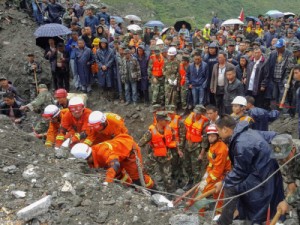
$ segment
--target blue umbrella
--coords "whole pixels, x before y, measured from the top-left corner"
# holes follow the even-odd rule
[[[261,22],[257,17],[251,16],[247,16],[246,19],[246,21],[253,20],[251,21],[257,22]]]
[[[71,33],[71,29],[70,31],[66,26],[59,24],[55,23],[51,23],[49,24],[43,25],[36,29],[36,30],[34,33],[34,34],[37,38],[40,37],[53,37],[66,35]]]
[[[271,10],[267,12],[266,15],[269,15],[267,16],[275,18],[284,17],[284,13],[281,12],[277,10]]]
[[[154,26],[160,27],[164,27],[165,25],[160,21],[156,21],[152,20],[154,21],[149,21],[145,24],[143,25],[146,27],[156,27]]]
[[[111,16],[111,18],[114,18],[117,24],[122,23],[124,23],[124,21],[121,17],[117,16]]]

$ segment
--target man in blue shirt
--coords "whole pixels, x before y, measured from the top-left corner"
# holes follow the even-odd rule
[[[97,17],[93,15],[93,12],[91,8],[87,8],[89,9],[86,9],[87,16],[85,17],[84,22],[84,26],[86,27],[90,27],[92,30],[92,32],[95,36],[96,32],[96,28],[99,24],[99,21]]]

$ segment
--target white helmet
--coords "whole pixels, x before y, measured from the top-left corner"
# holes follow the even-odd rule
[[[74,145],[71,150],[71,154],[76,158],[81,159],[86,159],[91,155],[92,151],[92,150],[87,144],[81,143],[77,143],[79,144]]]
[[[210,28],[211,25],[210,24],[206,24],[205,27],[206,28]]]
[[[72,97],[69,102],[69,107],[72,106],[70,107],[75,106],[80,106],[78,105],[84,106],[84,102],[82,98],[80,97],[74,96],[76,97]]]
[[[103,113],[99,111],[93,111],[89,116],[88,121],[89,125],[91,125],[101,123],[105,123],[106,121],[106,115]]]
[[[177,51],[175,47],[170,47],[168,50],[168,55],[171,56],[175,56],[177,53]]]
[[[45,118],[51,118],[51,119],[59,115],[60,111],[60,109],[55,105],[48,105],[44,110],[43,114],[41,115]]]
[[[163,45],[164,44],[163,40],[159,39],[156,41],[156,45]]]
[[[242,105],[243,106],[247,106],[247,101],[245,97],[241,96],[236,96],[238,97],[235,97],[231,104]]]

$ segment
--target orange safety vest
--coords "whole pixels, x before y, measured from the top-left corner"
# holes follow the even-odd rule
[[[245,121],[249,123],[250,124],[254,122],[253,118],[249,116],[245,115],[247,116],[243,116],[239,118],[239,121]]]
[[[201,119],[197,121],[194,122],[194,117],[195,113],[192,112],[186,119],[184,123],[185,123],[186,129],[187,130],[186,135],[186,139],[194,143],[197,143],[202,141],[202,134],[204,123],[208,121],[208,120],[205,116],[201,116]]]
[[[98,65],[95,61],[91,66],[91,70],[92,74],[97,74],[99,70],[98,69]],[[97,48],[96,50],[95,46],[92,50],[93,54],[96,55]]]
[[[153,57],[153,58],[152,75],[156,77],[160,77],[163,76],[163,72],[164,60],[162,55],[160,55],[160,60],[157,59],[157,57]]]
[[[175,137],[176,141],[179,141],[179,120],[182,118],[178,115],[175,115],[174,119],[170,122],[169,126],[175,131]]]
[[[175,148],[176,146],[176,142],[172,140],[173,135],[172,132],[171,127],[167,126],[164,131],[164,135],[160,134],[154,125],[151,125],[149,128],[150,131],[152,136],[151,145],[154,152],[154,156],[159,157],[163,157],[167,156],[167,148]]]
[[[180,85],[183,86],[185,85],[186,81],[186,71],[183,63],[180,63],[179,71],[180,77],[181,75]]]

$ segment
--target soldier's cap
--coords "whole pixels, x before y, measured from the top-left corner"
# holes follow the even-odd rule
[[[152,106],[152,107],[150,111],[153,113],[159,111],[163,110],[163,107],[159,104],[155,104],[153,105]]]
[[[183,50],[183,54],[189,55],[190,53],[191,52],[187,49],[185,47]]]
[[[178,45],[174,42],[171,42],[170,45],[171,48],[173,46],[174,47]]]
[[[118,42],[119,44],[119,40],[114,40],[113,43],[117,44]]]
[[[194,52],[195,54],[197,51],[198,54],[202,54],[203,50],[201,49],[195,49]]]
[[[168,117],[168,112],[166,111],[160,111],[156,113],[156,117],[157,121],[163,120],[170,121],[171,121],[170,117]]]
[[[228,46],[235,46],[236,44],[236,42],[232,40],[228,42]]]
[[[257,45],[257,46],[261,46],[261,43],[257,41],[254,41],[252,44],[252,46]]]
[[[106,38],[102,38],[101,41],[101,43],[108,43],[107,39]]]
[[[217,44],[214,42],[213,42],[209,44],[208,48],[218,48]]]
[[[288,134],[280,134],[276,136],[275,136],[271,142],[272,148],[271,158],[279,159],[283,159],[287,158],[290,153],[292,149],[294,144],[292,138],[292,136]]]
[[[184,35],[186,33],[184,31],[180,31],[179,34],[180,35]]]
[[[34,57],[34,53],[28,53],[27,56],[30,57]]]
[[[140,45],[137,47],[143,50],[145,50],[145,46],[144,45]]]
[[[155,53],[160,53],[161,51],[159,47],[157,46],[155,46],[155,50],[154,48]]]
[[[250,47],[246,49],[245,52],[246,53],[254,50],[252,49],[254,48]]]
[[[162,53],[167,53],[168,51],[168,47],[165,47],[162,49]]]
[[[125,44],[121,44],[120,47],[122,49],[126,49],[127,48]]]
[[[188,44],[190,46],[194,45],[193,44],[193,42],[189,41]]]
[[[190,60],[188,56],[182,56],[182,61],[186,61],[189,62]]]
[[[197,105],[195,106],[193,111],[196,113],[201,113],[206,112],[206,108],[202,105]]]
[[[38,89],[44,89],[42,88],[48,89],[47,85],[45,84],[39,84],[38,87]]]
[[[252,42],[248,39],[244,39],[246,40],[243,42],[247,43],[251,43]]]
[[[197,47],[199,47],[203,46],[203,43],[199,42],[198,42],[194,45]]]
[[[292,51],[295,52],[300,51],[300,44],[296,44],[295,46],[294,44]]]
[[[4,80],[8,80],[7,79],[5,76],[1,76],[0,74],[0,81]]]
[[[126,54],[130,54],[131,52],[131,50],[127,48],[124,50],[125,55]]]
[[[167,105],[165,108],[165,110],[169,113],[175,113],[176,109],[176,106],[174,105]]]
[[[115,38],[119,38],[120,36],[120,34],[116,33],[114,35]]]

